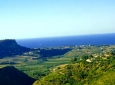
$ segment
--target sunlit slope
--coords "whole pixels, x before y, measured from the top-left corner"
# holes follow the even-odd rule
[[[73,62],[73,64],[69,64],[64,66],[65,67],[59,67],[54,71],[48,75],[35,82],[33,85],[115,85],[115,57],[113,56],[109,57],[106,60],[101,58],[96,58],[91,62],[90,63],[85,61],[82,59],[83,60]]]

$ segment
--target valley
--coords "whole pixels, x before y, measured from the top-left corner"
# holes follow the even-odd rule
[[[51,72],[53,68],[59,65],[66,64],[70,63],[71,62],[73,58],[77,57],[77,58],[79,61],[81,57],[85,55],[86,55],[90,58],[91,57],[95,57],[93,58],[100,57],[107,58],[110,54],[111,51],[115,51],[115,46],[113,45],[109,46],[70,46],[70,48],[71,50],[66,53],[62,55],[58,55],[56,54],[57,50],[55,50],[54,51],[53,53],[58,56],[48,56],[40,57],[41,54],[37,53],[36,53],[35,57],[34,54],[34,53],[40,51],[40,49],[36,49],[31,51],[31,52],[26,53],[26,56],[24,52],[24,55],[17,55],[13,57],[7,57],[0,59],[0,66],[1,68],[7,66],[13,66],[17,68],[30,76],[36,79],[39,79],[40,76],[36,74],[39,73],[41,75],[45,75]],[[60,48],[56,48],[55,49],[61,49],[62,50],[62,46],[61,48],[59,47]],[[49,51],[49,50],[46,50],[47,54]],[[29,55],[29,53],[32,53],[33,55]],[[51,47],[50,50],[52,49],[53,50],[55,48],[52,48]],[[63,47],[63,48],[67,48],[67,47]],[[41,48],[44,49],[45,51],[45,48]],[[68,47],[69,48],[69,45]]]
[[[75,85],[95,85],[94,82],[98,84],[99,85],[104,85],[94,81],[97,79],[99,82],[104,83],[103,81],[98,80],[99,79],[104,77],[104,75],[108,75],[108,76],[112,75],[108,72],[114,73],[115,57],[115,45],[103,45],[99,46],[89,45],[82,45],[80,46],[64,46],[58,47],[40,48],[32,49],[24,51],[20,54],[19,53],[8,56],[1,57],[0,62],[0,69],[3,70],[3,69],[9,67],[10,65],[12,70],[12,66],[17,69],[21,72],[25,73],[27,76],[38,81],[35,81],[33,85]],[[4,52],[8,52],[6,48],[4,51]],[[8,74],[9,77],[11,77],[11,75]],[[13,82],[16,80],[10,80]],[[92,81],[89,80],[91,77]],[[111,83],[114,83],[112,80]],[[15,48],[16,44],[13,48]],[[111,78],[114,79],[114,78],[115,77]],[[96,74],[97,76],[94,75]],[[105,73],[104,71],[105,69]]]

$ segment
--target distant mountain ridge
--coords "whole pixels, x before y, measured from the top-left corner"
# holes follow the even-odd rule
[[[17,44],[16,40],[14,39],[7,39],[3,40],[0,40],[0,58],[7,56],[20,55],[24,53],[25,52],[27,52],[31,49],[29,48],[23,47]]]

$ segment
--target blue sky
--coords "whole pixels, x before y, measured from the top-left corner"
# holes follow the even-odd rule
[[[0,0],[0,39],[11,38],[15,39],[28,38],[50,37],[61,36],[79,35],[92,34],[112,33],[115,33],[115,0]]]

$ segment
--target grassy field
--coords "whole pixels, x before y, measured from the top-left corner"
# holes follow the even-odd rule
[[[49,73],[57,66],[65,64],[68,64],[71,60],[74,57],[78,56],[78,58],[82,56],[83,55],[97,54],[109,52],[112,50],[115,50],[115,46],[103,46],[99,47],[93,46],[86,46],[82,47],[77,47],[74,49],[70,51],[63,55],[59,56],[53,56],[49,58],[43,59],[34,60],[30,59],[33,57],[31,56],[20,56],[10,57],[6,57],[2,59],[0,59],[0,69],[1,68],[5,66],[14,66],[25,73],[34,78],[38,79],[39,77],[39,76],[48,74]],[[13,64],[12,64],[8,62],[13,62]],[[5,63],[1,63],[2,62],[7,62]]]
[[[34,75],[32,74],[39,73],[41,73],[39,72],[46,74],[50,73],[50,71],[52,71],[54,67],[62,64],[66,64],[66,63],[70,62],[70,58],[69,57],[67,58],[63,56],[61,56],[58,58],[59,57],[50,58],[46,60],[39,59],[37,60],[32,60],[31,57],[33,56],[18,56],[14,57],[8,57],[1,59],[0,58],[0,62],[15,62],[15,64],[8,64],[10,63],[6,64],[0,64],[0,68],[7,66],[14,66],[25,73],[32,77],[36,78],[38,78],[38,76],[34,77]]]

